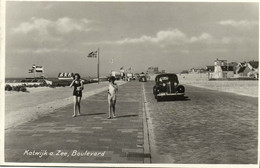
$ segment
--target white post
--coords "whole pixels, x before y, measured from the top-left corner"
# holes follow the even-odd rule
[[[100,82],[99,75],[99,56],[100,56],[99,52],[99,48],[98,47],[97,55],[98,59],[97,70],[98,84]]]

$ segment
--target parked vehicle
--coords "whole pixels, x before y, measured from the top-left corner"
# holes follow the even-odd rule
[[[121,77],[121,73],[116,71],[112,71],[111,74],[111,76],[113,76],[117,79],[115,80],[119,80]]]
[[[158,102],[159,101],[163,98],[166,97],[173,97],[184,98],[185,91],[185,87],[184,86],[179,84],[178,78],[176,74],[170,73],[163,73],[165,74],[160,74],[155,77],[155,85],[153,88],[153,93]]]
[[[139,78],[139,82],[147,82],[147,80],[146,76],[140,76]]]
[[[128,81],[136,79],[134,77],[134,74],[132,73],[127,73],[126,76]]]

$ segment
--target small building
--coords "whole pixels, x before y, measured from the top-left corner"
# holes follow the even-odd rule
[[[258,78],[258,72],[259,62],[257,61],[249,61],[248,63],[246,62],[238,63],[238,65],[236,67],[236,72],[235,77],[239,78],[240,77],[250,77],[259,79]]]
[[[206,70],[208,73],[208,79],[213,78],[214,70],[214,66],[206,66]]]
[[[74,74],[75,73],[73,73],[62,72],[58,74],[58,79],[61,80],[73,80]]]
[[[255,71],[253,70],[258,70],[259,64],[259,62],[257,61],[250,61],[248,62],[248,66],[251,70]]]
[[[146,78],[149,80],[154,80],[156,76],[156,75],[160,73],[159,70],[159,68],[157,67],[148,67],[147,71],[146,72]]]
[[[202,68],[191,68],[189,72],[189,73],[194,74],[201,73],[205,73],[206,71],[206,69]]]
[[[236,72],[236,68],[238,64],[237,62],[232,62],[228,63],[229,68],[230,67],[233,67],[233,71],[235,75]]]
[[[179,73],[182,74],[189,74],[189,71],[187,70],[183,70]]]
[[[148,67],[147,72],[145,73],[150,74],[158,74],[159,72],[159,68],[157,67]]]
[[[230,78],[234,77],[234,70],[233,66],[228,66],[227,60],[220,60],[218,59],[214,61],[214,67],[212,66],[207,66],[207,70],[209,73],[209,78],[219,79],[223,79]]]

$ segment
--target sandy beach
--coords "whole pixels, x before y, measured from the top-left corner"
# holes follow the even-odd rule
[[[5,91],[5,129],[18,125],[27,121],[36,119],[41,116],[45,115],[52,112],[53,110],[69,105],[73,104],[72,88],[67,87],[47,88],[49,87],[27,88],[28,92],[23,92]],[[98,84],[96,83],[84,85],[83,95],[82,98],[82,102],[86,98],[90,96],[101,92],[106,90],[109,82],[102,82]],[[125,83],[124,81],[116,81],[119,86]],[[72,108],[73,111],[73,107]]]

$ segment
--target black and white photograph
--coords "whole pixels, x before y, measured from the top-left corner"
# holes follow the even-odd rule
[[[258,104],[259,56],[259,1],[246,2],[186,1],[60,1],[25,1],[7,0],[1,3],[1,88],[4,89],[1,99],[3,137],[1,152],[2,158],[1,165],[38,166],[104,166],[109,165],[119,167],[187,167],[191,168],[202,167],[227,167],[259,168],[258,136],[259,124]]]

